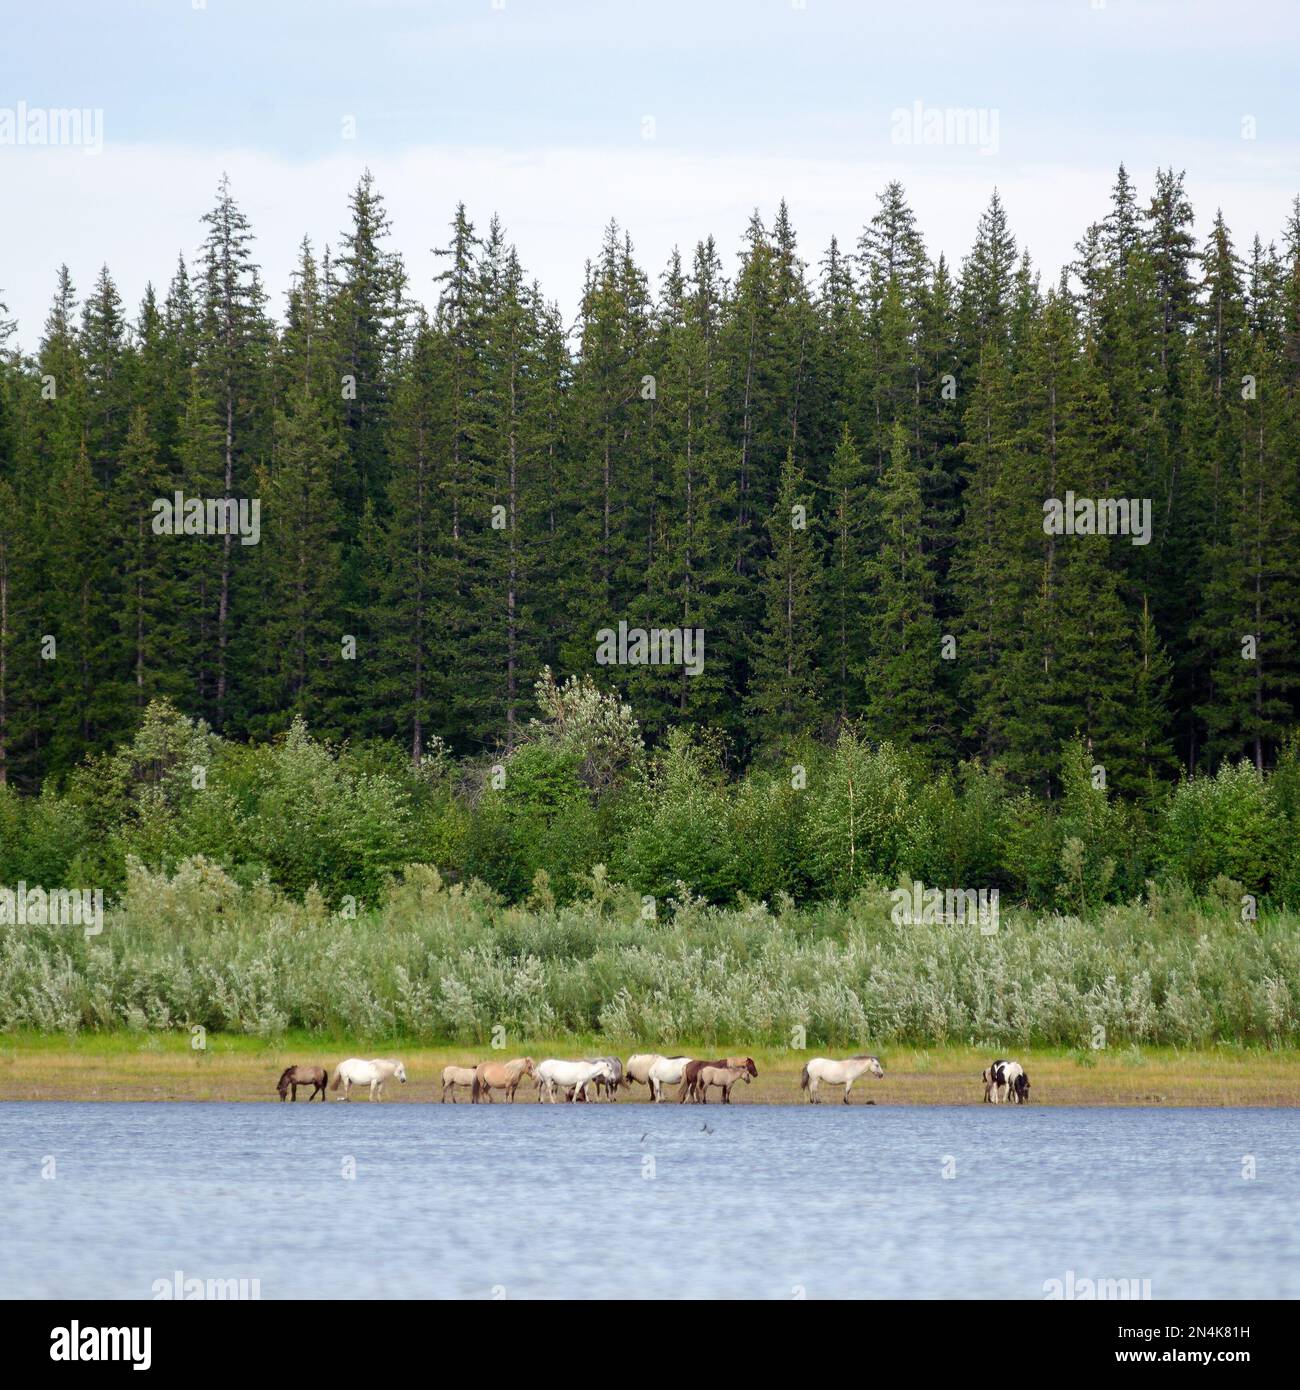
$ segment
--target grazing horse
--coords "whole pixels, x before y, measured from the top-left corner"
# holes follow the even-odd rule
[[[649,1086],[649,1070],[654,1063],[662,1059],[659,1054],[634,1054],[629,1058],[625,1068],[623,1084],[629,1088],[634,1082]]]
[[[612,1084],[614,1074],[609,1062],[603,1059],[591,1061],[582,1060],[572,1061],[556,1059],[545,1059],[536,1069],[539,1103],[543,1098],[543,1093],[554,1104],[557,1088],[565,1091],[567,1100],[587,1100],[587,1087],[599,1077]]]
[[[662,1099],[662,1086],[676,1084],[681,1081],[686,1070],[692,1063],[692,1059],[688,1057],[665,1057],[659,1056],[653,1061],[647,1071],[647,1081],[651,1091],[653,1101],[658,1104]]]
[[[337,1067],[329,1089],[336,1090],[343,1086],[343,1100],[350,1100],[350,1091],[353,1085],[368,1086],[371,1101],[381,1101],[383,1084],[393,1078],[404,1084],[408,1080],[402,1061],[391,1059],[378,1059],[364,1060],[351,1057]]]
[[[985,1087],[984,1101],[995,1104],[1003,1102],[1019,1104],[1028,1104],[1030,1085],[1027,1073],[1018,1062],[998,1058],[981,1074]]]
[[[594,1079],[597,1098],[604,1094],[610,1102],[616,1099],[615,1093],[619,1086],[624,1084],[624,1074],[622,1060],[614,1055],[605,1057],[583,1059],[588,1062],[602,1062],[607,1063],[612,1074],[612,1080],[599,1073]]]
[[[319,1095],[323,1104],[326,1098],[325,1093],[329,1075],[325,1068],[317,1066],[294,1065],[286,1069],[280,1078],[277,1087],[282,1103],[292,1089],[291,1101],[296,1102],[297,1087],[311,1085],[314,1089],[308,1099],[308,1103]]]
[[[722,1092],[722,1103],[729,1104],[731,1088],[739,1079],[748,1084],[756,1073],[751,1059],[744,1059],[745,1065],[703,1065],[697,1073],[695,1081],[695,1092],[700,1102],[707,1104],[707,1091],[710,1086],[718,1086]]]
[[[484,1095],[488,1102],[492,1101],[492,1089],[498,1089],[505,1091],[509,1100],[513,1103],[516,1091],[524,1075],[536,1076],[535,1064],[531,1056],[500,1063],[484,1062],[475,1067],[471,1085],[471,1103],[477,1103]]]
[[[453,1104],[455,1102],[455,1091],[458,1086],[472,1090],[476,1068],[450,1065],[443,1069],[441,1078],[442,1084],[442,1103],[446,1102],[449,1093]]]
[[[704,1100],[704,1095],[699,1085],[699,1074],[704,1067],[719,1069],[742,1069],[752,1078],[757,1078],[757,1069],[751,1057],[732,1057],[724,1060],[693,1060],[684,1068],[681,1088],[679,1092],[679,1103],[683,1102],[689,1097],[697,1101]]]
[[[844,1084],[843,1104],[849,1104],[849,1093],[853,1083],[864,1074],[869,1074],[877,1079],[883,1079],[884,1073],[877,1057],[866,1055],[857,1055],[849,1059],[843,1060],[813,1058],[802,1069],[801,1088],[807,1090],[809,1103],[818,1103],[817,1096],[819,1085],[823,1082],[830,1084]]]

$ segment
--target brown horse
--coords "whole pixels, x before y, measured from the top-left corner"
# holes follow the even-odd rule
[[[725,1069],[733,1069],[745,1072],[749,1078],[757,1078],[757,1070],[752,1058],[746,1057],[732,1057],[724,1060],[695,1060],[689,1063],[684,1070],[682,1084],[679,1094],[679,1103],[684,1102],[688,1097],[696,1101],[705,1101],[704,1093],[699,1084],[700,1073],[704,1068]]]
[[[722,1103],[729,1104],[731,1088],[739,1079],[749,1084],[752,1075],[756,1075],[756,1070],[750,1072],[753,1064],[751,1059],[742,1059],[748,1065],[703,1066],[696,1077],[696,1092],[701,1103],[707,1103],[707,1091],[710,1086],[718,1086],[722,1092]]]
[[[535,1062],[532,1058],[526,1057],[503,1063],[481,1062],[475,1069],[471,1089],[471,1103],[478,1103],[481,1096],[485,1096],[490,1103],[492,1089],[500,1089],[505,1091],[509,1100],[513,1102],[516,1091],[524,1075],[534,1075]]]
[[[296,1103],[296,1092],[299,1085],[305,1086],[310,1085],[314,1088],[308,1099],[309,1103],[318,1093],[323,1103],[326,1098],[325,1093],[329,1075],[325,1068],[317,1066],[294,1065],[286,1069],[279,1080],[277,1088],[282,1103],[288,1098]]]

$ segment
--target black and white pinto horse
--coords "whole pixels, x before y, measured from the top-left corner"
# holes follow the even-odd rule
[[[1005,1103],[1025,1104],[1029,1102],[1030,1083],[1027,1073],[1018,1062],[997,1058],[982,1074],[985,1089],[984,1100],[988,1103]]]

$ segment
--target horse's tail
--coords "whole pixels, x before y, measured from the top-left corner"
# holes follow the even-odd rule
[[[336,1071],[333,1079],[329,1084],[329,1089],[334,1090],[338,1090],[341,1082],[341,1071]]]
[[[481,1092],[480,1078],[476,1069],[471,1085],[471,1100],[477,1102]]]
[[[321,1083],[322,1090],[326,1089],[329,1082],[329,1073],[327,1068],[321,1068]]]
[[[802,1070],[801,1079],[801,1089],[808,1089],[810,1080],[808,1063],[805,1063]]]

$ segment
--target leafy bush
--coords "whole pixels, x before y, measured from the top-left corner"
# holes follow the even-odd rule
[[[338,1036],[484,1041],[498,1025],[517,1038],[601,1030],[628,1044],[666,1048],[685,1040],[783,1045],[796,1025],[806,1028],[810,1047],[860,1048],[892,1041],[1087,1046],[1095,1027],[1103,1027],[1109,1043],[1199,1045],[1226,1040],[1293,1046],[1300,1042],[1300,926],[1292,915],[1267,914],[1244,930],[1232,905],[1196,904],[1184,890],[1156,889],[1152,908],[1131,904],[1103,906],[1090,920],[1004,909],[996,936],[961,927],[892,923],[887,892],[867,889],[849,905],[824,904],[775,916],[759,903],[718,910],[687,894],[652,921],[642,918],[638,894],[593,871],[582,900],[542,909],[514,907],[478,883],[448,885],[433,866],[413,865],[391,880],[382,902],[353,919],[330,913],[319,892],[292,899],[266,881],[243,886],[218,866],[197,857],[164,874],[132,861],[123,900],[91,942],[79,932],[0,925],[0,1029],[78,1030],[206,1028],[271,1036],[289,1027]]]
[[[1186,779],[1174,790],[1166,809],[1159,837],[1160,864],[1166,874],[1189,884],[1200,893],[1220,874],[1238,881],[1259,898],[1268,893],[1280,863],[1286,823],[1263,778],[1253,765],[1245,761],[1222,767],[1215,776]]]
[[[726,830],[729,806],[718,762],[718,748],[696,743],[687,729],[672,729],[665,745],[655,756],[634,792],[621,805],[623,830],[614,864],[617,874],[640,891],[667,900],[679,884],[713,903],[729,901],[735,892],[738,868]]]

